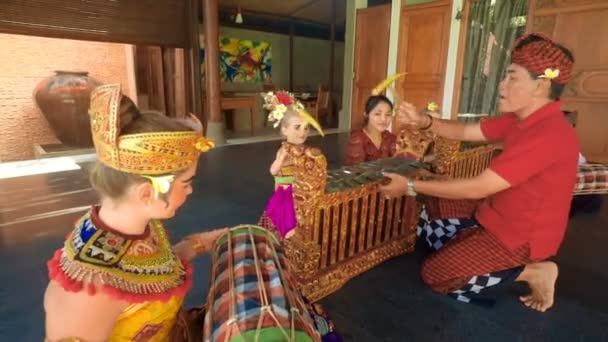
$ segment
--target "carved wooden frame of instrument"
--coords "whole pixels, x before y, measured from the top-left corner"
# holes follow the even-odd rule
[[[416,237],[416,226],[422,206],[411,196],[387,200],[377,192],[378,181],[343,191],[327,192],[327,160],[317,148],[289,145],[288,152],[293,159],[296,170],[294,188],[294,195],[298,225],[295,234],[285,241],[286,252],[304,294],[312,301],[316,301],[338,290],[349,280],[388,259],[413,251]],[[432,166],[434,172],[450,177],[469,177],[477,175],[486,168],[495,150],[495,146],[488,145],[461,151],[461,142],[438,138],[429,131],[405,130],[398,135],[398,154],[410,153],[420,157],[432,146],[435,156]],[[421,170],[409,176],[420,178],[429,175]]]

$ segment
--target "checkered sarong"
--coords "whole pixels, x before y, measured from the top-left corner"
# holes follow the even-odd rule
[[[608,164],[583,164],[578,167],[577,181],[575,185],[574,192],[575,195],[597,194],[608,194]]]
[[[489,232],[472,219],[460,218],[429,220],[424,208],[417,229],[419,239],[425,243],[434,253],[424,262],[421,273],[424,282],[434,290],[448,295],[453,298],[463,302],[493,305],[494,300],[478,296],[484,289],[494,286],[506,281],[513,281],[523,269],[523,265],[529,262],[529,248],[525,245],[513,251],[509,251]]]
[[[426,208],[423,207],[417,227],[417,234],[419,238],[424,240],[429,247],[435,252],[445,245],[448,241],[452,239],[459,230],[470,227],[476,224],[475,220],[464,218],[438,219],[430,220]]]

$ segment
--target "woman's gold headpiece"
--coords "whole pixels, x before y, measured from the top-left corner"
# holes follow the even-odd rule
[[[92,134],[98,160],[107,166],[119,171],[134,174],[154,176],[170,174],[185,170],[197,160],[201,152],[205,152],[214,146],[213,142],[205,138],[201,131],[186,131],[143,133],[120,135],[120,111],[121,89],[119,84],[97,86],[91,94],[90,110],[89,111]]]

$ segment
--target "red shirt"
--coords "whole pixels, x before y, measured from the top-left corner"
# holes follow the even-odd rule
[[[367,134],[361,128],[352,132],[347,145],[346,150],[344,164],[349,166],[368,161],[372,161],[380,159],[392,157],[395,155],[396,147],[396,136],[388,131],[384,131],[381,136],[382,140],[379,148],[375,145]]]
[[[513,114],[507,114],[482,122],[481,129],[487,140],[504,142],[504,151],[492,161],[489,168],[510,183],[511,187],[485,199],[476,212],[477,220],[507,247],[512,250],[528,242],[532,259],[543,259],[556,254],[565,234],[573,191],[576,180],[579,145],[575,132],[561,110],[561,101],[556,101],[541,108],[525,119],[521,121]]]

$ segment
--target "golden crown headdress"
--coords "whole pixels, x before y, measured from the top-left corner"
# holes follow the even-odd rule
[[[295,99],[293,95],[285,91],[277,91],[276,93],[272,92],[262,93],[264,103],[263,107],[269,111],[268,120],[269,121],[274,123],[273,127],[275,128],[279,126],[283,118],[286,111],[290,108],[299,114],[309,125],[313,127],[323,136],[325,136],[320,124],[306,110],[303,104]]]
[[[202,131],[188,131],[144,133],[120,135],[120,112],[121,88],[119,84],[110,84],[97,87],[92,92],[89,112],[92,134],[98,160],[107,166],[122,172],[147,176],[169,175],[186,169],[197,160],[201,152],[205,152],[214,146],[213,142],[208,140],[202,135]],[[152,180],[154,185],[154,177],[145,177]]]

